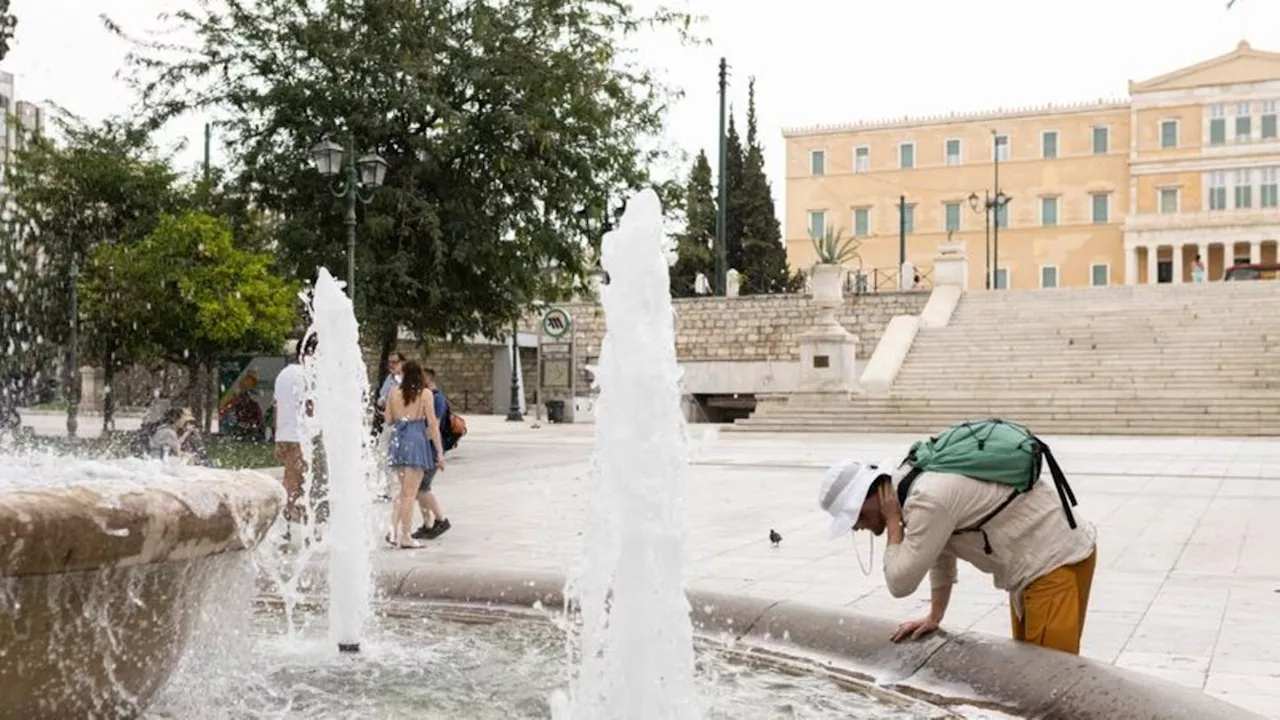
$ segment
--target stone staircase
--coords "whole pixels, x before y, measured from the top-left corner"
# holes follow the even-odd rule
[[[1258,436],[1280,434],[1280,320],[1271,319],[1280,307],[1280,282],[1246,282],[991,292],[979,291],[964,293],[947,328],[921,329],[887,397],[819,398],[807,396],[761,398],[753,417],[737,422],[733,430],[930,433],[959,420],[997,416],[1021,421],[1039,434],[1180,435]]]

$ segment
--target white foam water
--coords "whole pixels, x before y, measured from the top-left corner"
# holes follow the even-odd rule
[[[611,280],[600,289],[607,329],[595,375],[599,396],[595,406],[594,496],[584,537],[585,546],[576,578],[571,580],[565,594],[581,611],[581,632],[572,651],[577,665],[568,696],[558,693],[551,703],[556,720],[683,720],[701,717],[702,711],[694,686],[693,632],[682,577],[687,529],[685,491],[688,461],[675,349],[674,314],[669,291],[669,268],[660,201],[651,189],[632,197],[618,229],[604,237],[602,262]]]
[[[329,639],[341,648],[358,648],[364,623],[369,615],[371,577],[368,480],[375,469],[367,419],[368,375],[359,344],[359,328],[351,301],[327,269],[320,268],[312,298],[312,330],[319,337],[313,365],[315,412],[324,446],[328,477],[329,522],[325,538],[328,549]]]

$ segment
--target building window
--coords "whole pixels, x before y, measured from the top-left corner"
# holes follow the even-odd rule
[[[1059,201],[1058,197],[1043,197],[1041,200],[1041,224],[1044,226],[1056,226],[1059,220],[1058,215]]]
[[[1058,157],[1058,131],[1046,131],[1042,133],[1042,157],[1045,159],[1053,159]]]
[[[914,233],[914,216],[915,204],[907,204],[900,210],[901,218],[901,225],[905,233]]]
[[[1162,214],[1170,214],[1177,213],[1179,208],[1179,188],[1163,188],[1159,190],[1159,212]]]
[[[1259,207],[1264,208],[1276,208],[1278,199],[1277,194],[1277,168],[1271,167],[1261,169],[1261,177]]]
[[[994,273],[994,285],[995,289],[1008,289],[1009,273],[1008,268],[997,268]]]
[[[1095,193],[1091,195],[1091,207],[1092,211],[1091,216],[1092,222],[1096,224],[1105,224],[1109,222],[1109,193]]]
[[[869,235],[869,228],[870,224],[869,220],[870,208],[854,208],[854,235],[857,237],[865,237]]]
[[[1276,101],[1271,101],[1266,101],[1262,103],[1262,112],[1260,120],[1261,139],[1277,139],[1277,126]]]
[[[1092,147],[1094,155],[1103,155],[1108,153],[1109,149],[1109,129],[1104,126],[1096,126],[1092,128]]]
[[[1250,107],[1249,103],[1240,103],[1236,106],[1235,129],[1235,138],[1236,142],[1246,142],[1251,139],[1251,120]]]
[[[1109,283],[1109,265],[1105,264],[1092,264],[1090,270],[1091,286],[1107,286]]]
[[[899,145],[900,155],[900,169],[910,169],[914,168],[914,157],[915,143],[903,143]]]
[[[869,147],[865,146],[855,148],[855,156],[854,169],[856,173],[864,173],[869,172]]]
[[[945,144],[946,164],[949,166],[957,166],[961,164],[961,140],[957,138],[947,139]]]
[[[1165,149],[1178,147],[1178,136],[1179,124],[1176,119],[1162,121],[1160,129],[1160,147]]]
[[[1041,288],[1056,288],[1058,285],[1058,268],[1055,266],[1042,266],[1041,271],[1040,284]]]
[[[1252,207],[1252,172],[1247,169],[1243,169],[1236,172],[1234,192],[1235,209],[1248,209]]]
[[[947,203],[945,206],[945,223],[944,230],[948,232],[960,231],[961,203]]]
[[[1226,174],[1223,170],[1209,173],[1209,210],[1225,210],[1227,206],[1227,201]]]
[[[1225,106],[1220,104],[1211,106],[1210,112],[1211,116],[1210,123],[1210,144],[1215,145],[1224,144],[1226,141],[1226,129]]]
[[[810,152],[810,157],[811,175],[820,176],[825,174],[825,151],[821,150],[816,150]]]
[[[812,237],[820,238],[824,236],[826,227],[825,218],[825,211],[809,211],[809,232]]]
[[[993,150],[995,159],[1002,161],[1008,161],[1010,156],[1009,149],[1009,140],[1007,135],[996,135],[993,139]]]
[[[995,212],[995,221],[996,227],[1003,229],[1008,227],[1008,205],[1006,203],[996,207]]]

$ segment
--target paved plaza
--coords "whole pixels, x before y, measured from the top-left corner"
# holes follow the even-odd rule
[[[1280,445],[1268,441],[1183,438],[1144,439],[1064,437],[1050,440],[1080,500],[1079,512],[1099,525],[1099,561],[1083,648],[1084,655],[1192,687],[1280,719],[1280,460]],[[896,620],[922,615],[928,603],[927,583],[912,599],[894,600],[884,587],[880,567],[883,539],[877,538],[872,574],[863,576],[851,541],[826,539],[827,517],[815,505],[823,467],[838,457],[898,458],[916,437],[740,434],[693,425],[688,582],[697,587],[850,608]],[[379,552],[379,563],[496,566],[562,571],[578,557],[589,489],[588,474],[593,441],[591,425],[533,427],[478,417],[436,486],[455,529],[423,550]],[[1007,596],[991,586],[989,579],[963,564],[944,628],[1009,635]],[[771,527],[785,536],[776,550],[766,539]],[[865,533],[855,548],[868,560]]]
[[[1081,503],[1078,512],[1099,526],[1099,562],[1083,646],[1084,655],[1195,688],[1280,719],[1280,486],[1280,443],[1254,439],[1065,437],[1049,438]],[[816,495],[823,469],[837,458],[898,459],[917,436],[782,435],[724,432],[707,425],[691,425],[690,546],[687,579],[695,587],[850,608],[895,620],[922,615],[928,603],[927,581],[912,599],[893,600],[882,583],[883,539],[878,537],[870,575],[863,576],[856,553],[868,562],[868,538],[827,540],[827,516],[816,507]],[[590,489],[588,475],[594,440],[592,425],[534,426],[474,415],[470,431],[435,484],[455,529],[420,551],[379,550],[377,562],[390,566],[441,565],[562,571],[578,558]],[[944,628],[1009,635],[1006,594],[992,588],[989,579],[963,564]],[[60,417],[27,418],[43,435],[60,431]],[[771,528],[785,537],[777,549],[766,538]],[[89,416],[81,425],[95,435],[98,418]]]

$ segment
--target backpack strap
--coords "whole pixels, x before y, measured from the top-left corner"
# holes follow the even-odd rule
[[[1077,500],[1062,470],[1048,445],[1039,440],[1039,438],[1034,438],[1039,447],[1043,457],[1047,463],[1056,489],[1068,521],[1069,526],[1072,530],[1077,529],[1077,523],[1070,508],[1077,505]]]
[[[977,532],[981,533],[984,543],[983,548],[985,554],[989,555],[993,554],[993,550],[990,544],[988,536],[985,531],[984,526],[1005,509],[1016,499],[1023,493],[1020,491],[1016,490],[995,508],[983,517],[975,524],[969,527],[956,530],[954,534]]]

